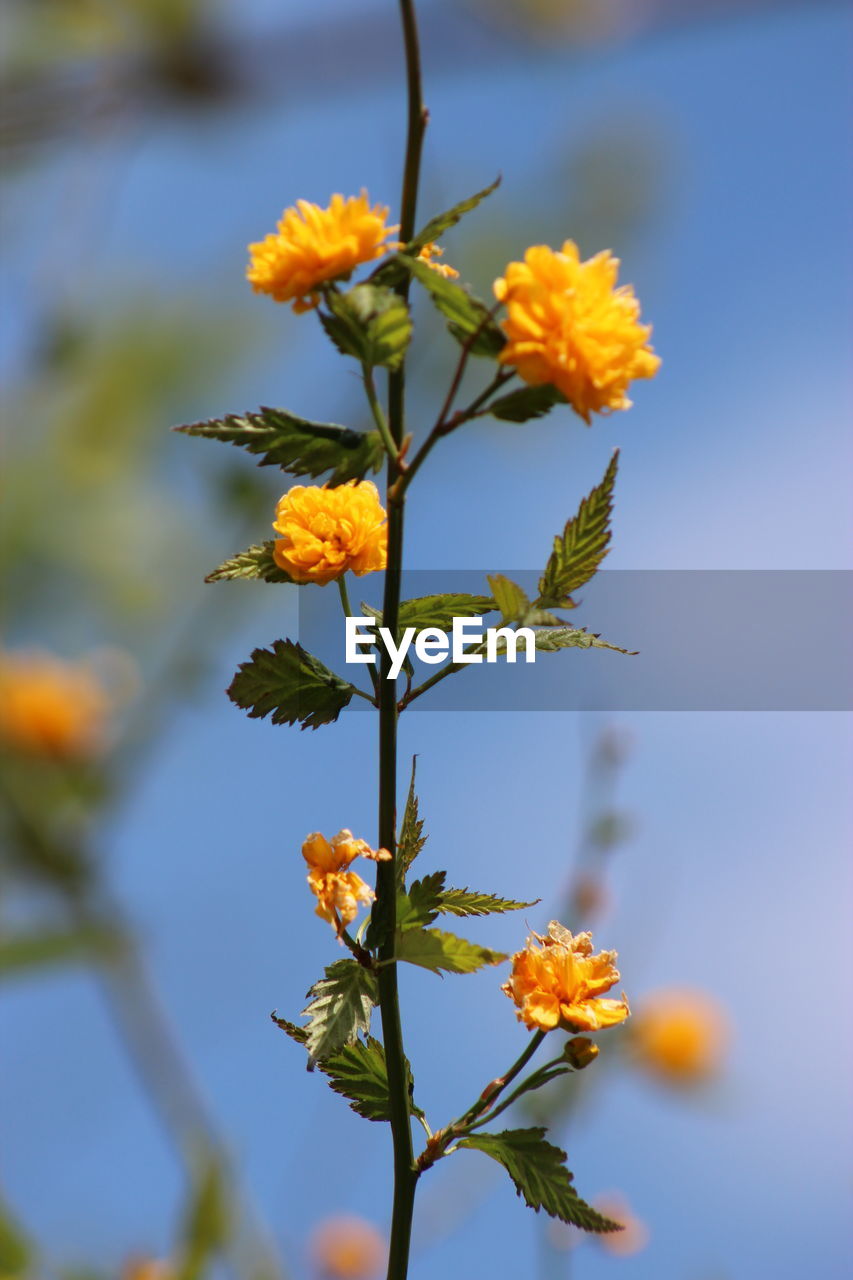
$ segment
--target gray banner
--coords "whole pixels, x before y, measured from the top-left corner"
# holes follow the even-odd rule
[[[611,571],[602,571],[576,595],[578,607],[562,614],[569,626],[585,628],[613,644],[640,652],[632,657],[607,650],[567,648],[556,652],[537,652],[535,664],[526,663],[521,645],[517,663],[474,664],[449,676],[411,704],[411,710],[618,710],[694,711],[847,710],[853,708],[853,671],[849,657],[853,612],[852,572],[841,571]],[[336,589],[300,588],[298,641],[339,674],[369,690],[368,668],[345,663],[344,618]],[[487,570],[414,570],[404,574],[403,599],[450,592],[488,595]],[[349,581],[353,612],[359,613],[361,600],[380,610],[384,574]],[[538,572],[506,571],[531,597],[535,597]],[[412,648],[414,688],[442,668],[417,661]],[[499,614],[485,614],[483,626],[499,626]],[[370,709],[365,701],[354,698],[353,707]],[[400,690],[406,689],[406,675],[400,676]]]

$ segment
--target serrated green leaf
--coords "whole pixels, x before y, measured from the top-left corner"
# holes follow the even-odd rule
[[[551,384],[525,386],[493,401],[486,406],[486,412],[498,419],[515,423],[520,423],[546,416],[555,405],[567,403],[565,396]]]
[[[320,312],[320,320],[329,337],[343,354],[351,356],[369,367],[381,366],[390,369],[398,368],[403,359],[411,337],[412,323],[406,302],[393,290],[374,283],[364,283],[344,293],[330,290],[325,299],[329,312]]]
[[[424,846],[427,838],[423,833],[424,822],[419,816],[419,805],[415,788],[416,776],[416,757],[413,757],[410,785],[397,844],[396,865],[398,887],[402,889],[409,868]]]
[[[451,630],[454,617],[479,617],[494,610],[495,602],[493,597],[463,593],[446,593],[415,598],[401,602],[399,616],[400,627],[413,626],[419,631],[428,628],[435,628],[445,631]]]
[[[354,479],[360,480],[370,471],[379,471],[386,455],[378,431],[361,433],[333,424],[322,424],[300,418],[284,410],[262,407],[257,411],[179,426],[173,429],[184,434],[217,440],[246,448],[252,455],[260,455],[259,466],[276,465],[291,475],[316,477],[328,471],[332,473],[327,482],[331,488]]]
[[[494,913],[501,913],[529,908],[537,904],[539,900],[529,901],[519,901],[501,898],[489,894],[472,891],[468,889],[446,888],[440,894],[437,910],[441,913],[459,916],[482,916]]]
[[[272,1020],[278,1028],[282,1030],[292,1039],[296,1042],[304,1045],[307,1040],[307,1033],[306,1029],[286,1019],[279,1018],[274,1010],[270,1016]]]
[[[398,255],[396,259],[427,291],[438,310],[444,315],[451,333],[461,345],[466,346],[471,355],[494,358],[499,354],[506,342],[505,335],[494,319],[486,305],[457,283],[443,276],[419,259]]]
[[[52,929],[41,931],[29,930],[5,934],[0,940],[0,978],[17,977],[44,969],[75,963],[89,963],[112,958],[120,951],[122,940],[120,933],[106,926],[91,925],[73,929]]]
[[[526,616],[530,609],[530,600],[522,588],[502,574],[488,575],[488,581],[498,608],[501,613],[503,621],[508,623],[521,621]]]
[[[535,630],[535,649],[545,652],[552,652],[566,648],[599,648],[614,651],[631,656],[637,656],[637,652],[618,647],[603,640],[599,636],[582,628],[573,628],[565,625],[544,630]]]
[[[371,1012],[378,999],[377,983],[374,973],[352,959],[340,959],[326,968],[325,977],[313,985],[308,992],[311,1001],[303,1012],[309,1019],[306,1029],[306,1046],[312,1058],[321,1063],[359,1035],[369,1031]]]
[[[570,593],[586,583],[599,568],[608,551],[611,535],[609,525],[613,502],[613,489],[617,472],[619,451],[615,450],[600,485],[594,487],[582,501],[576,514],[566,524],[562,534],[555,538],[553,551],[539,582],[539,597],[536,603],[546,608],[565,607],[570,600]]]
[[[432,218],[414,238],[405,245],[404,253],[417,254],[425,245],[436,242],[446,231],[459,222],[464,215],[477,207],[479,203],[495,191],[500,184],[502,178],[499,176],[494,182],[474,195],[460,202],[449,210]]]
[[[210,583],[227,580],[260,580],[270,583],[293,583],[293,579],[277,565],[273,557],[274,539],[252,546],[227,560],[205,578],[205,582]]]
[[[508,958],[506,954],[497,952],[470,942],[451,933],[435,929],[410,928],[398,931],[395,948],[395,959],[426,968],[434,972],[472,973],[486,965],[499,964]]]
[[[241,664],[227,692],[232,701],[252,718],[263,718],[270,714],[274,724],[291,724],[299,722],[304,730],[335,721],[350,701],[355,691],[353,686],[339,677],[300,645],[289,640],[276,640],[270,649],[256,648],[248,662]]]
[[[397,904],[397,927],[401,930],[431,924],[439,912],[446,872],[437,871],[419,880],[413,882],[406,893],[399,893]]]
[[[499,1133],[481,1133],[470,1135],[460,1140],[459,1146],[479,1150],[503,1165],[515,1185],[518,1195],[537,1212],[542,1208],[551,1216],[590,1232],[607,1233],[620,1230],[620,1225],[600,1213],[579,1197],[572,1184],[573,1176],[566,1167],[566,1153],[546,1140],[544,1126],[526,1129],[506,1130]]]
[[[356,1040],[320,1063],[320,1068],[329,1079],[330,1087],[349,1101],[353,1111],[370,1121],[389,1121],[389,1093],[386,1062],[383,1045],[371,1036],[367,1036],[366,1041]]]

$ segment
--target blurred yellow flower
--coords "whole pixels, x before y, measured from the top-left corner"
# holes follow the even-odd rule
[[[360,196],[347,198],[335,193],[327,210],[304,200],[284,211],[276,233],[269,234],[261,241],[249,245],[250,261],[246,275],[255,292],[269,294],[278,302],[292,301],[294,311],[300,313],[316,307],[319,301],[318,287],[325,283],[349,276],[357,265],[374,260],[396,246],[386,243],[388,237],[398,230],[397,226],[387,227],[388,208],[378,205],[371,208],[367,192],[363,189]]]
[[[176,1275],[175,1269],[169,1262],[148,1258],[133,1258],[126,1263],[122,1270],[122,1280],[172,1280]]]
[[[274,561],[296,582],[324,585],[340,577],[349,570],[360,575],[385,568],[387,555],[386,513],[381,504],[376,486],[370,481],[353,482],[333,488],[322,486],[294,486],[278,501],[273,528],[283,536],[275,542]]]
[[[623,1230],[597,1234],[594,1241],[609,1254],[623,1257],[632,1256],[643,1250],[649,1242],[650,1235],[648,1227],[632,1210],[623,1197],[614,1193],[596,1197],[593,1203],[595,1208],[607,1217],[620,1224]]]
[[[357,914],[360,903],[369,904],[376,895],[357,873],[348,870],[351,863],[359,856],[375,861],[386,861],[392,856],[384,849],[374,850],[363,840],[355,838],[348,829],[343,829],[329,841],[321,833],[313,833],[307,836],[302,846],[302,854],[309,867],[308,884],[318,900],[316,914],[333,925],[338,936]]]
[[[718,1071],[729,1040],[729,1028],[722,1007],[706,993],[699,990],[670,988],[649,995],[632,1021],[630,1044],[637,1062],[651,1074],[669,1084],[690,1085],[706,1080]]]
[[[616,952],[608,951],[592,955],[591,933],[572,934],[557,922],[551,921],[547,937],[532,934],[525,949],[512,957],[512,971],[509,981],[501,988],[518,1006],[518,1019],[530,1028],[548,1031],[558,1027],[568,1031],[596,1031],[622,1022],[630,1015],[627,1000],[604,999],[600,996],[619,981],[620,973],[615,966]]]
[[[434,260],[443,256],[444,249],[434,243],[430,242],[421,249],[417,256],[419,260],[426,263],[430,268],[446,278],[458,278],[459,272],[448,264],[441,263]]]
[[[69,662],[38,651],[0,654],[0,740],[9,746],[32,754],[64,759],[81,758],[95,754],[104,744],[108,718],[113,704],[105,686],[98,678],[92,664],[85,661]]]
[[[386,1243],[378,1230],[365,1220],[354,1215],[340,1215],[325,1220],[314,1231],[311,1241],[311,1257],[323,1280],[375,1280],[384,1269],[387,1255]]]
[[[640,306],[631,286],[616,287],[619,263],[607,250],[581,263],[577,246],[568,239],[559,252],[542,245],[528,248],[523,262],[510,262],[505,276],[494,281],[494,294],[508,309],[503,325],[508,341],[498,359],[502,364],[515,366],[521,378],[532,385],[553,384],[588,424],[592,414],[631,407],[626,392],[632,380],[653,377],[661,363],[648,343],[652,328],[639,323]]]

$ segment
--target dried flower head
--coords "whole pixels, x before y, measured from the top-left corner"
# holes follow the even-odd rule
[[[66,662],[43,652],[0,653],[0,739],[9,746],[31,754],[63,759],[83,758],[96,753],[104,744],[108,718],[113,705],[112,699],[90,662]]]
[[[310,869],[307,878],[309,886],[318,900],[316,914],[333,925],[338,936],[357,914],[360,903],[367,904],[373,901],[374,893],[358,874],[348,869],[357,856],[376,861],[386,861],[392,856],[384,849],[374,850],[363,840],[355,838],[349,829],[343,829],[329,841],[321,833],[313,833],[307,836],[302,846],[302,854]]]
[[[653,377],[661,363],[648,343],[652,327],[639,323],[640,306],[631,286],[616,287],[619,261],[606,250],[581,263],[575,242],[565,241],[561,252],[542,245],[528,248],[523,261],[509,263],[505,276],[495,281],[494,293],[508,310],[503,324],[508,340],[499,358],[502,364],[515,366],[521,378],[532,385],[551,384],[558,388],[587,424],[593,414],[631,407],[626,393],[632,380]]]
[[[417,255],[419,260],[425,263],[433,270],[445,278],[458,278],[459,272],[449,265],[434,260],[443,256],[444,250],[435,243],[431,242],[423,246]]]
[[[348,277],[357,266],[380,257],[394,246],[386,241],[399,228],[386,225],[388,210],[385,206],[370,206],[367,192],[363,190],[359,196],[345,199],[341,194],[334,194],[327,209],[303,200],[284,211],[276,232],[249,246],[250,260],[246,275],[255,292],[269,294],[278,302],[292,301],[294,312],[300,313],[316,307],[319,301],[318,287],[328,282]]]
[[[698,990],[673,988],[659,991],[647,997],[632,1023],[630,1042],[636,1061],[651,1074],[667,1083],[681,1085],[690,1085],[702,1082],[719,1070],[729,1037],[728,1027],[722,1007],[706,993]]]
[[[352,482],[332,488],[321,486],[294,486],[278,501],[273,528],[282,535],[274,544],[274,561],[297,582],[324,585],[340,577],[349,570],[359,575],[385,568],[387,555],[386,513],[381,504],[376,486],[370,481]]]
[[[559,1027],[570,1032],[595,1031],[621,1023],[629,1016],[629,1006],[624,996],[619,1000],[600,997],[619,981],[620,974],[615,965],[616,952],[607,951],[592,955],[591,933],[572,934],[556,921],[551,921],[546,937],[533,934],[524,950],[512,956],[512,975],[502,989],[518,1006],[518,1019],[530,1028],[548,1031]]]
[[[324,1280],[374,1280],[384,1268],[387,1253],[386,1242],[376,1228],[363,1219],[354,1215],[340,1215],[321,1222],[312,1235],[310,1256]]]

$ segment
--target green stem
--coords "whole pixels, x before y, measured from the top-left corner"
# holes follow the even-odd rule
[[[353,617],[358,616],[353,613],[346,583],[346,575],[342,574],[337,580],[337,584],[344,617]],[[375,666],[371,664],[368,669],[374,692],[374,697],[353,684],[352,688],[356,694],[370,702],[372,706],[377,706],[376,696],[378,692],[378,679]]]
[[[470,664],[457,662],[450,662],[416,688],[407,692],[403,699],[401,699],[399,710],[403,710],[413,701],[442,681],[445,677],[463,670]],[[465,649],[465,654],[483,653],[485,647],[482,642]]]
[[[490,397],[515,375],[513,370],[500,370],[486,388],[464,409],[459,411],[449,419],[445,419],[445,415],[453,399],[446,401],[441,415],[424,442],[397,482],[395,491],[399,497],[403,495],[424,462],[440,439],[448,435],[466,422],[480,415],[483,406]],[[465,352],[456,373],[460,376],[467,356]]]
[[[405,1280],[407,1275],[416,1182],[407,1077],[398,994],[397,964],[385,963],[378,972],[378,993],[388,1078],[389,1112],[394,1154],[394,1191],[387,1280]],[[389,679],[390,655],[383,648],[379,685],[379,845],[392,853],[392,860],[378,863],[376,912],[380,932],[379,961],[393,960],[395,943],[397,874],[396,863],[397,710],[396,680]],[[413,237],[423,139],[427,118],[422,96],[418,32],[413,0],[399,0],[407,74],[408,108],[407,140],[402,191],[400,235],[404,242]],[[398,627],[403,549],[404,505],[402,500],[388,503],[388,551],[383,604],[383,623],[394,636]],[[405,434],[405,374],[403,365],[389,375],[388,428],[398,453]],[[389,491],[398,473],[394,455],[389,456],[387,480]],[[408,297],[409,282],[407,277],[398,284],[399,296]]]
[[[399,460],[399,448],[391,434],[388,421],[377,395],[372,370],[369,366],[363,364],[363,381],[369,405],[377,428],[388,456],[397,464]]]

